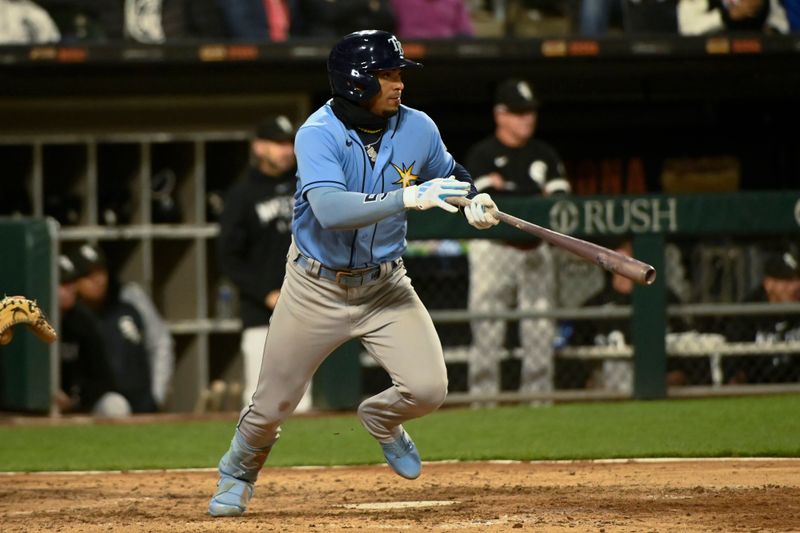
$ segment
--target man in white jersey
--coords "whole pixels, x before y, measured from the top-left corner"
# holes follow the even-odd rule
[[[502,81],[496,89],[494,110],[495,131],[471,147],[465,155],[465,166],[474,178],[477,191],[490,193],[502,203],[502,197],[529,197],[568,194],[571,190],[561,158],[552,146],[534,136],[537,128],[539,102],[528,81],[513,78]],[[553,308],[555,301],[555,263],[549,246],[542,242],[494,241],[487,239],[477,239],[470,242],[469,256],[470,276],[470,309],[479,313],[503,312],[516,307],[520,311],[546,311]],[[520,391],[524,394],[546,394],[552,391],[554,369],[553,342],[555,327],[553,320],[541,318],[519,320],[519,339],[522,350],[521,362]],[[469,390],[471,394],[493,396],[500,392],[500,367],[506,336],[506,322],[498,319],[480,319],[472,321],[473,343],[469,353]]]
[[[392,33],[370,30],[348,34],[333,47],[327,63],[333,98],[312,114],[298,131],[295,142],[298,170],[292,231],[294,239],[287,258],[286,276],[267,336],[258,384],[250,405],[243,410],[229,449],[219,462],[220,478],[208,508],[212,516],[239,516],[246,510],[258,474],[279,434],[281,423],[292,413],[322,361],[340,345],[356,337],[389,374],[394,385],[361,403],[357,413],[368,432],[377,440],[390,467],[403,478],[418,478],[422,466],[417,449],[401,423],[436,410],[447,394],[447,379],[441,344],[430,317],[407,278],[401,257],[406,247],[406,211],[438,207],[453,213],[459,211],[444,200],[476,194],[469,173],[447,152],[435,123],[424,113],[401,105],[403,69],[422,66],[404,58],[401,44]],[[469,223],[482,230],[498,223],[491,210],[495,205],[488,194],[479,194],[464,211]]]

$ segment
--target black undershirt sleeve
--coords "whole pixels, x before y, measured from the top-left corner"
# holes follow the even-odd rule
[[[455,164],[452,174],[458,181],[467,182],[471,184],[470,192],[468,193],[467,198],[472,198],[477,195],[477,191],[474,184],[471,176],[464,166],[457,162]]]

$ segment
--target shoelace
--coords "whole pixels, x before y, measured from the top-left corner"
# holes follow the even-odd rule
[[[397,440],[395,442],[384,445],[387,450],[392,453],[398,457],[401,457],[411,452],[412,450],[412,444],[410,440],[404,434]]]

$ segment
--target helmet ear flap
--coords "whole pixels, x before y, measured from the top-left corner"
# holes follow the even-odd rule
[[[329,72],[331,88],[333,94],[342,96],[352,101],[361,102],[369,100],[380,92],[380,84],[372,74],[360,72],[356,69],[352,69],[348,72],[334,71]]]

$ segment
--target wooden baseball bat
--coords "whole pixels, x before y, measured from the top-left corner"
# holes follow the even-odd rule
[[[609,271],[623,276],[643,285],[650,285],[656,280],[656,271],[654,267],[636,259],[599,245],[561,233],[540,226],[503,212],[498,209],[495,214],[500,221],[533,235],[555,246],[565,249],[583,259],[596,264]],[[466,206],[470,204],[471,200],[461,197],[446,198],[448,203],[458,206]]]

